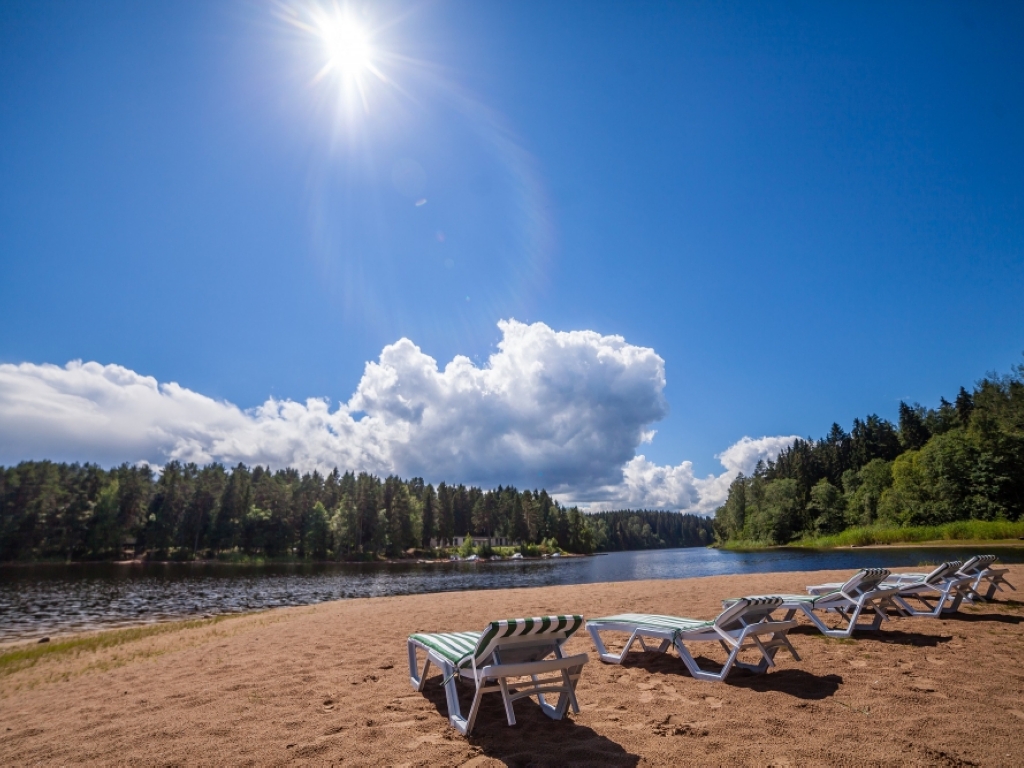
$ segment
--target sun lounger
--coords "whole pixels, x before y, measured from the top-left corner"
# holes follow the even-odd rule
[[[418,692],[423,690],[429,665],[433,662],[443,673],[450,723],[464,735],[469,735],[474,727],[482,695],[489,692],[501,692],[509,726],[516,723],[512,703],[520,698],[536,696],[543,712],[552,719],[562,719],[570,705],[575,713],[580,712],[574,692],[583,666],[589,659],[585,653],[567,657],[562,655],[562,644],[585,623],[580,615],[559,615],[543,617],[511,619],[491,622],[482,632],[416,633],[407,639],[411,683]],[[468,718],[462,716],[456,686],[456,679],[474,682],[476,690]],[[558,693],[557,703],[553,705],[545,701],[545,696]],[[421,649],[427,657],[419,670],[418,653]]]
[[[919,580],[916,574],[899,574],[889,581],[900,588],[893,600],[906,615],[936,617],[957,611],[962,600],[970,594],[973,577],[961,575],[959,571],[963,563],[959,561],[947,561]],[[916,599],[924,605],[924,609],[916,608],[908,602],[908,598]],[[933,606],[930,601],[935,601]]]
[[[957,577],[964,562],[957,560],[943,562],[929,573],[915,572],[892,574],[889,579],[890,583],[902,586],[926,582],[931,583],[938,583],[939,581]]]
[[[996,555],[976,555],[959,565],[955,572],[955,576],[967,576],[971,578],[970,590],[965,593],[965,599],[971,602],[977,599],[990,599],[998,591],[1002,591],[1002,585],[1007,585],[1010,589],[1016,590],[1005,578],[1008,569],[999,569],[991,567],[996,559]],[[926,580],[930,574],[916,573],[906,573],[895,576],[900,584]],[[988,582],[984,589],[986,594],[981,594],[982,582]]]
[[[972,577],[970,589],[967,599],[972,601],[979,598],[987,600],[991,599],[997,591],[1003,591],[1002,584],[1015,591],[1017,589],[1004,578],[1009,569],[991,567],[996,559],[996,555],[979,555],[971,558],[964,563],[959,570],[960,575]],[[987,582],[985,594],[981,594],[980,589],[983,582]]]
[[[912,573],[890,574],[884,583],[893,586],[902,586],[929,581],[933,582],[942,579],[954,577],[962,563],[958,561],[949,561],[942,564],[929,573]],[[833,592],[842,588],[845,583],[835,582],[807,586],[807,592],[812,595],[822,595]]]
[[[898,587],[898,592],[892,596],[892,602],[904,616],[919,616],[938,617],[942,614],[955,612],[964,598],[970,594],[972,577],[959,575],[959,570],[963,564],[961,561],[946,561],[929,573],[914,573],[892,574],[880,587]],[[832,591],[841,585],[834,583],[806,587],[809,594],[821,594]],[[907,599],[916,599],[925,605],[924,609],[914,607]],[[931,605],[933,599],[935,604]]]
[[[694,678],[709,681],[724,681],[734,666],[760,674],[775,665],[774,658],[779,648],[785,648],[799,662],[799,657],[786,635],[797,622],[771,620],[769,615],[783,603],[778,597],[742,597],[724,610],[716,619],[708,621],[661,615],[637,614],[623,614],[589,620],[586,625],[603,662],[620,664],[635,642],[639,641],[642,648],[664,653],[673,646]],[[729,655],[719,673],[701,669],[685,644],[705,641],[718,642]],[[600,632],[629,632],[629,638],[621,652],[617,654],[608,652],[602,639]],[[737,658],[742,650],[758,650],[762,659],[756,664],[740,663]],[[659,643],[652,650],[644,639],[653,639]]]
[[[902,612],[893,601],[900,588],[893,585],[883,587],[883,583],[890,574],[889,570],[878,568],[869,568],[860,571],[837,589],[819,594],[809,594],[775,595],[783,601],[779,608],[786,611],[783,621],[792,620],[798,610],[803,612],[812,623],[826,636],[840,638],[849,638],[855,630],[877,630],[883,621],[888,619],[886,609]],[[817,613],[819,610],[839,615],[845,624],[839,628],[829,627]],[[857,623],[864,613],[874,614],[871,624]],[[724,606],[730,606],[736,599],[723,601]]]

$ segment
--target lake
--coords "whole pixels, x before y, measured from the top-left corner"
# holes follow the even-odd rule
[[[977,547],[885,548],[817,551],[786,549],[741,553],[698,548],[624,552],[592,557],[513,561],[376,564],[307,564],[252,566],[216,564],[114,563],[0,566],[0,642],[41,638],[68,632],[315,603],[339,599],[479,589],[493,589],[768,572],[910,566],[979,554]],[[983,547],[983,552],[997,554],[1002,562],[1024,563],[1024,548]]]

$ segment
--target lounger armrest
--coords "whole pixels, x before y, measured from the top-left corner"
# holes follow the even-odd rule
[[[856,596],[841,593],[845,597],[855,604],[864,599],[874,599],[892,596],[899,593],[901,587],[888,583],[880,585],[876,588]]]
[[[748,636],[772,633],[777,632],[787,632],[799,625],[796,620],[789,620],[787,621],[763,621],[743,627],[743,633]]]
[[[568,657],[547,659],[539,661],[508,664],[496,664],[488,665],[478,670],[478,678],[483,679],[496,679],[506,677],[514,677],[534,675],[581,666],[589,661],[589,654],[583,653]]]
[[[727,629],[717,626],[707,629],[689,633],[685,632],[680,633],[681,638],[694,640],[714,638],[716,635],[732,645],[741,642],[748,637],[768,634],[785,633],[799,625],[795,619],[787,621],[762,621],[745,626]]]

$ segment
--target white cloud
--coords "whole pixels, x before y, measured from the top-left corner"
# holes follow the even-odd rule
[[[384,348],[377,362],[368,363],[354,395],[332,411],[327,399],[268,401],[250,411],[115,365],[75,362],[66,365],[0,364],[0,464],[35,458],[115,464],[123,461],[162,464],[168,460],[257,464],[326,470],[334,467],[491,486],[510,483],[523,487],[544,487],[563,498],[605,508],[623,506],[711,511],[724,498],[723,491],[739,471],[749,472],[760,456],[773,458],[792,438],[743,439],[718,456],[727,470],[722,475],[694,479],[691,462],[661,468],[634,454],[638,446],[654,437],[650,425],[666,416],[664,361],[652,349],[630,345],[623,338],[586,331],[558,332],[541,323],[527,325],[511,320],[498,323],[503,335],[497,350],[482,367],[459,355],[443,368],[406,338]]]
[[[797,436],[775,436],[755,439],[746,436],[716,456],[726,469],[719,475],[711,474],[703,478],[695,477],[691,461],[684,461],[676,466],[660,466],[651,462],[643,455],[637,455],[623,466],[621,483],[605,487],[587,497],[576,497],[572,500],[596,510],[634,508],[654,508],[680,510],[702,514],[711,514],[726,501],[729,486],[741,472],[747,475],[751,474],[759,460],[773,460],[795,440]]]

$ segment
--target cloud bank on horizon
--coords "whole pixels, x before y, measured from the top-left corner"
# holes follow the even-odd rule
[[[274,400],[247,410],[115,365],[76,361],[64,365],[0,364],[0,464],[32,459],[91,461],[107,465],[144,461],[160,466],[170,460],[293,467],[303,471],[341,469],[494,487],[499,484],[546,489],[562,501],[596,509],[655,508],[710,513],[725,500],[729,485],[739,472],[750,473],[759,459],[774,459],[796,436],[743,438],[717,456],[725,471],[698,479],[689,460],[675,466],[657,466],[635,451],[655,435],[649,426],[666,416],[664,360],[652,349],[630,345],[621,336],[604,336],[592,331],[557,332],[542,323],[525,324],[512,320],[498,322],[503,338],[483,367],[460,355],[443,368],[406,337],[384,348],[377,362],[368,362],[354,395],[331,412],[328,399]]]

